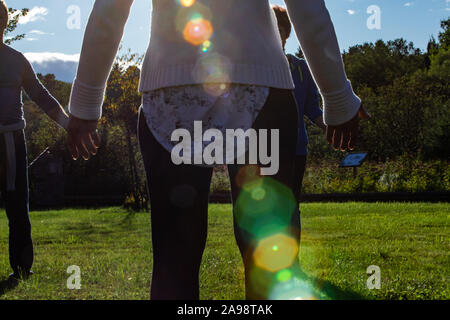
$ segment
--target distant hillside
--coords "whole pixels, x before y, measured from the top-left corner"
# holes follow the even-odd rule
[[[39,73],[44,75],[49,74],[54,74],[56,79],[65,82],[72,83],[75,77],[77,69],[78,63],[79,55],[69,55],[60,53],[44,52],[38,53],[25,53],[26,58],[30,61],[36,73]]]

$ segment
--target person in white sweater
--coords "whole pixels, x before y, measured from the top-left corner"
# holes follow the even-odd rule
[[[297,125],[296,107],[292,95],[293,83],[288,62],[283,51],[275,17],[268,0],[213,0],[179,1],[153,0],[151,36],[141,73],[140,92],[144,95],[139,122],[139,138],[149,185],[151,209],[154,262],[151,293],[151,299],[199,299],[198,274],[206,239],[208,198],[212,167],[187,164],[174,165],[170,153],[174,146],[170,138],[173,130],[183,128],[192,133],[194,129],[193,121],[202,121],[206,129],[217,129],[223,132],[227,129],[276,129],[280,131],[279,171],[271,177],[261,177],[258,170],[244,164],[228,166],[232,191],[235,235],[245,266],[246,299],[268,299],[277,283],[276,274],[286,269],[294,271],[298,268],[297,255],[300,224],[292,192],[292,173],[296,147]],[[311,71],[324,101],[324,121],[327,125],[327,140],[341,150],[353,150],[358,134],[358,118],[367,116],[346,75],[333,25],[323,0],[285,0],[289,14]],[[86,159],[98,149],[99,138],[96,132],[97,123],[100,118],[106,82],[120,43],[133,0],[96,0],[86,29],[79,65],[70,100],[70,119],[68,129],[68,146],[75,160],[80,155]],[[263,243],[273,243],[276,248],[294,243],[290,258],[273,256],[272,261],[290,261],[286,265],[269,266],[259,258],[258,253],[264,252]],[[267,203],[271,198],[275,203]]]

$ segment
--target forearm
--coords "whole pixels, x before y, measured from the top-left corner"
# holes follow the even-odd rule
[[[70,113],[81,119],[90,120],[98,120],[101,116],[101,109],[106,83],[113,63],[118,50],[123,33],[124,28],[133,0],[96,0],[94,7],[89,19],[85,34],[76,78],[72,90],[70,106]]]
[[[53,120],[60,126],[65,129],[67,128],[68,120],[68,116],[60,104],[42,84],[34,75],[34,73],[30,73],[30,77],[25,80],[23,84],[25,91],[28,95],[32,101],[33,101]]]
[[[316,124],[323,129],[325,127],[320,126],[323,125],[323,112],[320,106],[320,102],[319,93],[317,88],[312,78],[310,73],[307,73],[306,77],[307,91],[307,95],[305,100],[304,113],[309,119],[312,122]]]
[[[326,126],[323,121],[323,117],[321,116],[320,116],[316,118],[313,122],[321,129],[325,131],[326,130]]]
[[[335,125],[343,123],[353,118],[360,106],[360,100],[354,93],[345,73],[344,67],[334,27],[327,9],[323,0],[285,0],[286,4],[301,46],[315,81],[319,88],[324,101],[324,118],[327,123]]]
[[[68,123],[69,121],[69,117],[62,107],[60,106],[56,107],[58,108],[54,108],[48,111],[47,114],[48,116],[60,126],[64,129],[67,130]]]

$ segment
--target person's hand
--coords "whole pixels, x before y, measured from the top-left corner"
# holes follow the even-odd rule
[[[71,154],[73,159],[77,160],[80,155],[81,155],[83,159],[88,160],[91,154],[95,155],[100,145],[100,136],[98,135],[97,128],[98,121],[94,120],[83,120],[70,115],[69,122],[67,128],[67,145]]]
[[[349,121],[343,124],[336,126],[327,126],[326,131],[326,138],[328,143],[333,145],[334,149],[344,151],[349,151],[353,150],[356,144],[358,138],[359,132],[359,122],[361,118],[367,120],[371,118],[371,116],[364,108],[362,104],[357,115]]]

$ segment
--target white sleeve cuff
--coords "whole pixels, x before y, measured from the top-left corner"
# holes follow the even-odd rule
[[[345,123],[354,118],[358,111],[361,105],[361,101],[359,97],[355,94],[352,88],[351,84],[349,80],[347,80],[346,86],[341,90],[331,93],[326,93],[320,92],[323,98],[324,104],[324,123],[327,125],[331,125],[336,126]]]
[[[74,116],[81,119],[86,120],[100,120],[102,113],[102,108],[106,87],[96,87],[87,85],[75,79],[72,88],[71,96],[69,106],[69,112]]]

